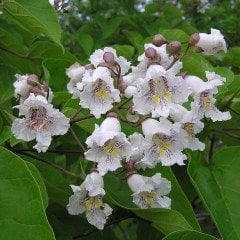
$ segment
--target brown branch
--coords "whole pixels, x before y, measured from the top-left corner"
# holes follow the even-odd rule
[[[70,124],[73,124],[77,122],[92,118],[94,118],[94,115],[90,114],[90,115],[85,116],[73,119],[70,120]]]
[[[28,153],[19,151],[19,150],[14,149],[10,149],[16,153],[26,156],[30,157],[41,162],[45,163],[58,170],[70,176],[81,179],[82,178],[81,176],[74,173],[54,163],[44,159],[40,157],[33,154]]]

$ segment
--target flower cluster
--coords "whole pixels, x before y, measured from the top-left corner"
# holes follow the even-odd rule
[[[213,121],[223,121],[231,118],[229,112],[221,112],[215,105],[214,95],[218,92],[218,87],[224,84],[226,79],[213,72],[206,71],[206,79],[200,79],[199,77],[181,73],[182,66],[181,57],[181,43],[177,41],[169,42],[159,34],[154,36],[151,43],[145,45],[145,52],[138,59],[138,64],[133,66],[123,57],[119,57],[113,48],[107,47],[95,51],[89,58],[90,64],[81,67],[77,62],[67,69],[66,73],[70,80],[67,87],[73,98],[79,98],[81,107],[86,108],[97,118],[107,114],[100,126],[96,125],[92,135],[87,138],[86,143],[88,149],[85,153],[85,158],[89,161],[93,162],[99,178],[107,173],[123,168],[127,171],[127,183],[132,192],[133,202],[140,208],[158,207],[163,208],[170,208],[171,199],[167,197],[171,190],[171,183],[158,173],[151,177],[146,177],[136,173],[140,169],[154,168],[159,162],[162,166],[183,165],[187,157],[183,152],[184,149],[198,150],[203,151],[206,145],[198,139],[197,134],[204,129],[203,117],[209,118]],[[101,195],[98,190],[93,196],[85,186],[88,181],[89,175],[80,187],[72,187],[74,194],[69,201],[68,210],[70,214],[79,214],[85,211],[89,222],[99,228],[97,221],[101,221],[101,229],[106,221],[108,214],[104,213],[104,208],[102,208],[102,217],[94,216],[95,220],[89,219],[86,201],[90,201],[95,212],[98,206],[102,206],[102,200],[85,200],[89,198]],[[211,34],[199,33],[193,34],[189,40],[188,48],[194,47],[196,52],[202,52],[207,55],[211,55],[221,50],[226,51],[226,43],[219,30],[211,29]],[[120,119],[130,124],[141,125],[142,133],[137,133],[127,136],[121,130]],[[119,106],[124,106],[127,101],[126,117],[121,117]],[[125,98],[125,103],[118,103]]]
[[[15,83],[14,81],[15,95],[16,99],[19,100],[19,105],[15,106],[15,108],[19,109],[19,116],[25,116],[22,118],[18,118],[13,122],[12,127],[12,131],[15,137],[28,142],[36,138],[37,144],[33,147],[39,152],[46,152],[50,144],[51,144],[52,136],[60,135],[64,135],[68,131],[69,127],[69,119],[64,116],[58,109],[54,109],[51,103],[53,97],[53,93],[46,82],[40,83],[36,75],[30,74],[24,75],[17,74]]]
[[[163,166],[184,165],[187,157],[184,153],[185,149],[204,151],[205,144],[199,140],[197,135],[204,129],[204,118],[208,118],[214,121],[223,121],[231,118],[229,112],[221,112],[217,107],[214,95],[218,93],[218,87],[224,84],[226,79],[213,72],[206,71],[206,78],[204,79],[181,72],[183,64],[181,58],[185,56],[191,47],[198,53],[202,52],[207,55],[212,55],[221,50],[226,51],[226,43],[219,30],[211,29],[211,34],[196,33],[191,36],[183,55],[181,43],[177,41],[169,42],[160,34],[154,36],[151,43],[145,44],[145,52],[138,57],[138,63],[135,67],[123,57],[117,55],[116,51],[110,47],[96,50],[90,57],[88,65],[82,66],[78,63],[74,63],[65,72],[70,79],[67,88],[73,99],[79,99],[80,108],[88,109],[91,115],[98,119],[105,116],[100,125],[96,124],[93,133],[87,138],[85,143],[88,149],[84,153],[86,160],[93,162],[94,169],[86,178],[80,186],[71,185],[73,192],[67,207],[68,212],[73,215],[85,213],[88,222],[101,230],[112,212],[111,207],[102,201],[105,194],[103,179],[104,175],[122,168],[126,173],[127,184],[132,192],[133,201],[139,208],[171,208],[171,199],[167,196],[171,190],[171,183],[158,172],[151,177],[142,176],[138,172],[151,168],[155,168],[158,163]],[[14,108],[19,108],[19,115],[24,118],[17,118],[12,125],[12,131],[16,138],[28,141],[36,139],[37,143],[34,147],[39,152],[46,152],[54,135],[64,135],[69,130],[69,119],[51,105],[53,94],[47,83],[39,81],[36,75],[16,75],[15,88],[15,96],[20,104]],[[136,132],[127,137],[121,128],[121,122],[140,127],[142,132]]]

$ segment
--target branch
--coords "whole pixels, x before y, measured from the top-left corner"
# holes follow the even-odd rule
[[[9,149],[11,150],[22,155],[30,157],[41,162],[45,163],[58,170],[66,174],[76,178],[82,179],[82,177],[81,176],[74,173],[54,163],[44,159],[40,157],[33,154],[28,153],[19,151],[20,150],[13,149]]]
[[[87,152],[85,151],[87,150],[81,142],[72,128],[70,126],[70,131],[72,135],[80,147],[83,151],[83,152]]]
[[[91,114],[89,115],[77,118],[71,119],[70,122],[71,125],[77,122],[92,118],[93,118],[95,117]]]

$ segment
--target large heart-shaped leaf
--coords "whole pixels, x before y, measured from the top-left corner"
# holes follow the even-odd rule
[[[222,149],[215,153],[209,164],[204,161],[204,154],[197,152],[192,153],[188,171],[193,183],[201,198],[205,204],[217,226],[224,240],[235,240],[240,239],[240,230],[239,226],[240,216],[239,210],[240,188],[240,176],[239,172],[240,166],[240,146],[228,147]]]
[[[45,214],[46,198],[43,200],[42,192],[38,183],[39,178],[36,178],[36,168],[32,173],[32,167],[29,167],[22,159],[6,149],[2,147],[0,147],[0,205],[1,212],[0,217],[0,225],[1,239],[8,240],[38,240],[42,239],[47,240],[55,240],[54,235]]]

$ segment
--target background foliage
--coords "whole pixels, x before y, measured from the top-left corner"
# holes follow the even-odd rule
[[[196,239],[207,240],[218,239],[231,240],[240,239],[240,210],[239,206],[240,192],[240,127],[240,108],[239,104],[240,80],[240,49],[239,45],[240,32],[239,23],[240,5],[239,1],[209,1],[211,5],[204,14],[197,12],[199,1],[184,0],[180,1],[96,0],[71,1],[71,7],[68,13],[57,13],[47,0],[5,0],[0,2],[0,75],[0,210],[0,239],[9,240],[57,239],[61,240],[78,239],[93,239],[97,237],[104,239],[140,239],[189,240]],[[66,90],[67,78],[64,70],[75,62],[86,63],[89,56],[95,49],[110,46],[116,48],[119,54],[134,62],[143,51],[143,44],[150,41],[153,34],[161,33],[169,40],[187,41],[190,35],[195,32],[209,32],[211,27],[220,29],[226,38],[229,48],[226,54],[220,53],[212,57],[207,57],[191,52],[183,59],[185,71],[203,78],[205,70],[212,70],[227,78],[227,83],[221,87],[217,97],[220,110],[231,110],[232,120],[222,123],[205,122],[206,128],[199,138],[207,144],[205,152],[188,152],[189,160],[186,167],[158,167],[153,170],[148,170],[143,174],[150,175],[159,171],[172,182],[173,189],[170,195],[172,199],[172,210],[155,209],[145,210],[137,209],[132,203],[129,190],[122,176],[107,175],[105,178],[107,194],[106,199],[114,208],[114,213],[104,230],[101,232],[90,226],[82,216],[71,216],[67,214],[66,205],[71,194],[69,184],[79,184],[91,166],[83,159],[83,155],[70,133],[54,139],[48,152],[39,154],[31,150],[33,144],[15,140],[10,131],[12,120],[17,116],[12,106],[16,105],[13,96],[13,83],[15,74],[35,73],[42,79],[47,80],[55,95],[53,103],[69,117],[73,116],[78,107],[78,101],[73,100]],[[92,119],[75,123],[72,127],[83,142],[91,133],[96,121]],[[123,125],[124,132],[128,135],[137,130]],[[80,116],[88,114],[86,110]]]

